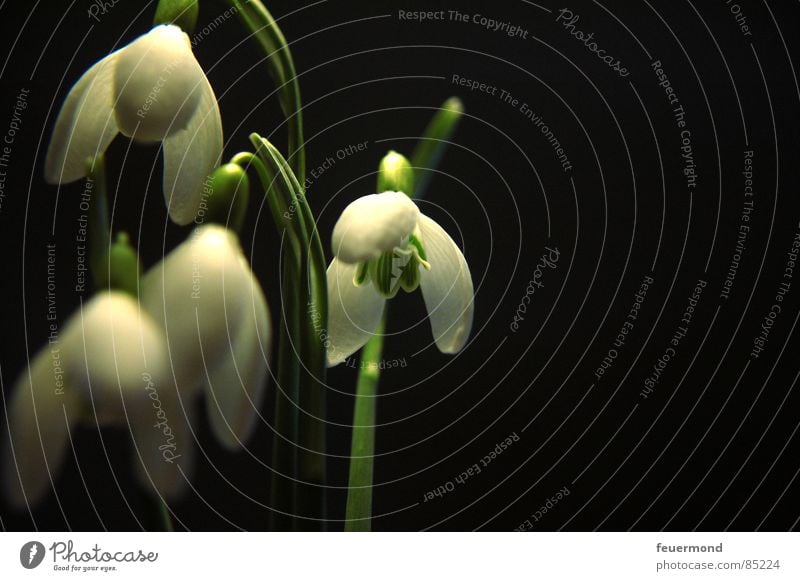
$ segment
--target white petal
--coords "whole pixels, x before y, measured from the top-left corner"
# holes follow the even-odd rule
[[[193,54],[188,36],[175,25],[162,25],[156,27],[121,50],[114,69],[113,85],[116,118],[122,133],[141,142],[156,142],[188,126],[201,100],[204,90],[203,83],[206,77]]]
[[[167,339],[170,360],[179,389],[184,396],[199,388],[204,378],[204,361],[214,361],[228,346],[228,324],[235,328],[243,308],[252,308],[250,273],[242,268],[242,253],[236,236],[222,226],[206,225],[194,230],[189,239],[176,248],[161,262],[147,272],[142,281],[140,297],[143,307],[164,331]]]
[[[437,346],[444,353],[455,353],[461,350],[469,336],[472,325],[474,292],[470,272],[464,256],[452,239],[437,223],[421,214],[419,223],[422,241],[431,270],[421,269],[421,277],[420,284]]]
[[[332,239],[334,255],[340,260],[347,263],[354,263],[366,261],[392,249],[401,244],[403,240],[413,232],[420,214],[416,205],[408,196],[401,192],[386,192],[379,194],[373,194],[362,197],[349,204],[342,213],[334,228]]]
[[[195,446],[190,428],[192,417],[192,401],[185,399],[180,400],[173,382],[158,383],[150,382],[145,388],[151,403],[151,408],[138,417],[131,417],[130,428],[135,446],[133,461],[137,476],[142,486],[149,490],[154,490],[161,496],[168,499],[177,497],[185,490],[187,479],[192,474]]]
[[[219,441],[231,449],[239,447],[252,433],[263,396],[267,373],[267,361],[271,348],[271,325],[266,300],[258,282],[251,273],[249,289],[244,289],[247,296],[236,299],[243,302],[239,320],[235,325],[229,325],[229,343],[217,357],[215,361],[207,359],[206,402],[210,423]],[[242,256],[243,268],[250,270]]]
[[[335,257],[327,270],[328,300],[328,325],[326,341],[328,366],[337,365],[363,346],[373,335],[380,322],[383,312],[385,301],[384,297],[377,293],[369,281],[358,287],[352,282],[358,265],[347,264]]]
[[[200,101],[186,128],[170,135],[163,143],[164,159],[163,190],[170,216],[178,225],[185,225],[194,220],[200,205],[206,179],[220,163],[223,145],[222,124],[217,100],[212,88],[204,74],[197,90],[201,91]]]
[[[45,163],[45,180],[52,184],[72,182],[87,175],[87,160],[105,152],[108,146],[119,131],[113,111],[112,78],[119,50],[104,58],[89,69],[71,89],[59,113],[48,148]]]
[[[69,429],[80,419],[81,411],[79,396],[66,383],[61,366],[63,362],[58,343],[43,348],[19,377],[14,387],[7,410],[9,418],[8,432],[3,451],[3,486],[6,496],[12,505],[18,508],[35,503],[42,498],[56,478],[58,470],[68,447]]]
[[[121,292],[104,292],[97,295],[69,320],[61,336],[64,358],[64,367],[72,386],[81,392],[89,414],[96,414],[95,420],[101,424],[118,424],[124,421],[125,415],[136,415],[149,404],[144,388],[146,376],[160,383],[168,377],[168,361],[166,357],[166,344],[161,330],[147,314],[141,312],[135,299]],[[150,422],[155,418],[151,415],[146,421]]]

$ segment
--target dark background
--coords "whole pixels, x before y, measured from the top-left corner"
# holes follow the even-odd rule
[[[753,34],[744,36],[725,1],[569,2],[582,32],[594,32],[598,44],[623,62],[631,74],[622,79],[555,21],[561,5],[550,2],[318,2],[305,5],[276,0],[268,4],[290,42],[303,92],[309,170],[350,144],[368,141],[367,150],[338,161],[307,192],[326,243],[339,212],[355,197],[373,192],[376,163],[391,147],[408,155],[435,109],[450,95],[462,97],[467,113],[420,208],[443,225],[464,248],[476,288],[475,322],[469,346],[456,357],[441,355],[432,344],[420,293],[394,299],[384,357],[407,365],[385,371],[380,384],[373,528],[379,530],[510,530],[521,526],[538,530],[786,530],[796,528],[800,514],[796,322],[800,313],[800,281],[793,282],[761,357],[750,359],[751,344],[772,304],[800,218],[797,182],[800,91],[794,64],[800,8],[795,2],[737,2]],[[88,296],[75,293],[71,259],[81,183],[58,188],[44,184],[41,167],[55,116],[70,87],[93,62],[149,30],[155,6],[120,0],[95,22],[86,15],[90,2],[1,4],[0,133],[5,133],[19,90],[29,88],[28,106],[15,139],[0,215],[2,238],[2,342],[0,377],[5,399],[28,360],[46,340],[46,243],[59,241],[58,310],[61,322]],[[83,430],[76,434],[77,463],[69,458],[58,475],[56,493],[26,514],[0,507],[4,530],[157,529],[151,500],[133,482],[127,434]],[[191,530],[263,529],[268,519],[271,429],[263,424],[244,453],[225,453],[204,427],[193,492],[172,507],[180,524]],[[259,53],[234,16],[201,41],[195,50],[220,100],[228,157],[250,146],[246,135],[257,130],[283,149],[286,139],[278,103]],[[158,148],[133,146],[120,136],[110,148],[108,168],[116,198],[114,228],[131,232],[148,267],[189,232],[168,223],[161,193],[161,168]],[[342,365],[329,373],[330,514],[332,531],[342,528],[355,371]],[[278,318],[279,238],[255,196],[242,242]],[[573,170],[564,172],[546,138],[516,107],[451,82],[453,73],[506,89],[541,116],[567,152]],[[728,300],[719,297],[735,248],[743,200],[743,151],[754,151],[755,193],[751,229]],[[660,60],[685,110],[698,177],[694,191],[686,190],[679,130],[650,63]],[[529,31],[525,40],[470,23],[401,21],[397,9],[456,10],[509,22]],[[649,398],[638,395],[679,323],[698,278],[708,282],[685,338]],[[615,339],[645,275],[654,278],[634,328],[614,364],[599,381],[593,376]],[[546,271],[516,333],[509,328],[546,245],[561,251],[557,268]],[[426,493],[448,484],[514,432],[520,440],[454,490],[424,503]],[[198,31],[225,11],[224,1],[202,0]],[[566,486],[569,492],[544,514],[536,512]]]

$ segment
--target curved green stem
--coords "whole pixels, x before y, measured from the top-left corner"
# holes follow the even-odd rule
[[[463,114],[464,110],[461,100],[456,97],[451,97],[443,103],[426,128],[411,157],[411,163],[415,170],[415,179],[416,185],[413,197],[419,198],[423,197],[438,165]]]
[[[324,256],[316,227],[299,181],[288,162],[269,141],[254,133],[250,136],[257,154],[239,153],[232,161],[254,165],[271,201],[271,210],[278,225],[290,233],[293,243],[284,255],[284,316],[279,354],[279,375],[298,389],[292,394],[277,397],[275,429],[284,437],[277,437],[275,454],[276,470],[297,479],[290,492],[284,479],[277,476],[273,483],[273,493],[284,503],[275,507],[284,510],[291,505],[302,518],[291,524],[294,529],[324,529],[326,468],[325,415],[325,387],[326,365],[323,336],[327,319],[327,295]],[[280,529],[288,527],[276,517]],[[288,369],[284,375],[280,373],[281,368]]]
[[[288,141],[287,156],[294,172],[299,178],[301,183],[305,181],[306,166],[304,145],[303,116],[299,83],[293,59],[285,38],[273,17],[260,0],[224,0],[236,10],[242,21],[252,34],[266,56],[266,63],[273,81],[278,87],[280,104],[288,125]]]

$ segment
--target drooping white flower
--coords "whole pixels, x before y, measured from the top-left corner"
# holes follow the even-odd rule
[[[473,316],[473,285],[469,269],[463,254],[453,240],[437,223],[420,212],[415,203],[405,193],[392,191],[360,197],[345,208],[334,229],[332,238],[334,258],[327,271],[329,311],[327,356],[329,367],[340,363],[364,345],[374,333],[381,319],[386,299],[394,296],[400,287],[409,292],[421,286],[436,345],[444,353],[456,353],[462,349],[470,333]]]
[[[271,324],[266,300],[260,286],[243,254],[236,234],[218,225],[204,225],[196,229],[188,240],[171,252],[163,261],[152,268],[143,277],[140,296],[143,307],[163,330],[167,344],[172,377],[182,398],[188,399],[205,389],[207,411],[211,426],[220,442],[232,449],[239,448],[253,431],[264,392],[271,341]]]
[[[147,467],[166,463],[158,446],[143,446],[158,419],[158,410],[154,408],[147,384],[162,385],[167,379],[169,369],[163,332],[146,314],[142,314],[135,299],[126,294],[112,291],[98,294],[68,320],[61,333],[38,353],[16,382],[8,408],[8,442],[4,449],[4,490],[12,504],[19,507],[37,502],[53,484],[58,470],[69,447],[72,428],[79,424],[101,427],[110,426],[129,428],[141,451],[142,463],[135,457],[134,465]],[[161,396],[161,408],[174,416],[177,412],[174,399],[165,391]],[[173,434],[171,443],[178,450],[186,449],[185,432]]]
[[[266,299],[243,254],[236,235],[218,225],[197,227],[192,237],[147,272],[141,282],[139,300],[117,291],[100,293],[68,321],[57,341],[41,350],[16,383],[9,406],[9,445],[5,446],[4,487],[11,502],[18,507],[37,502],[52,485],[69,445],[72,428],[78,424],[100,427],[115,426],[129,431],[135,444],[133,463],[142,486],[167,498],[177,497],[184,490],[193,465],[192,411],[196,398],[205,391],[207,411],[214,434],[228,448],[240,447],[253,430],[264,391],[271,340],[271,327]]]
[[[74,181],[87,175],[87,161],[104,152],[118,132],[144,144],[163,141],[164,163],[163,191],[172,220],[181,225],[191,223],[200,205],[204,180],[219,163],[223,144],[222,125],[216,97],[202,69],[193,54],[188,36],[175,25],[159,25],[130,44],[110,54],[91,67],[71,89],[60,111],[45,160],[45,179],[54,184]]]

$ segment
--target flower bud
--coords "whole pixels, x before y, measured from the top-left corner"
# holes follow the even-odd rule
[[[236,163],[228,163],[216,169],[211,177],[210,188],[210,194],[207,201],[207,221],[219,224],[237,232],[241,231],[244,221],[249,198],[249,181],[245,170]]]
[[[191,33],[194,30],[198,16],[199,9],[197,0],[160,0],[156,9],[154,20],[154,25],[167,24],[174,24],[178,26],[187,33]]]
[[[405,156],[394,151],[389,151],[380,162],[377,183],[377,192],[393,191],[402,192],[411,197],[414,192],[414,172],[410,162]]]
[[[107,255],[96,275],[98,289],[120,290],[134,297],[138,296],[138,281],[140,270],[140,265],[137,253],[131,245],[127,233],[121,231],[110,247]]]

